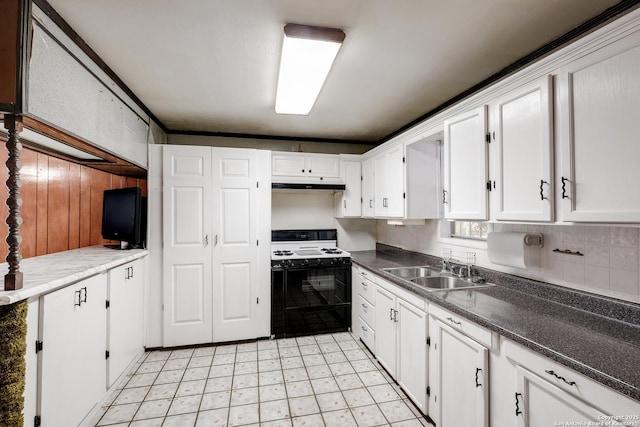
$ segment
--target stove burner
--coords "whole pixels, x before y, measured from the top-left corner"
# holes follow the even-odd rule
[[[322,251],[328,254],[341,254],[342,252],[340,249],[336,248],[323,248]]]
[[[277,256],[289,256],[293,255],[293,252],[289,250],[277,250],[273,251],[273,254]]]

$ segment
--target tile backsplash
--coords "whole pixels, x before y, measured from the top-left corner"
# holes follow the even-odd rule
[[[492,264],[488,259],[485,243],[469,244],[463,240],[446,238],[441,238],[439,222],[434,220],[422,226],[393,227],[382,221],[378,221],[378,242],[437,256],[441,256],[443,248],[452,247],[458,249],[469,247],[467,250],[476,252],[478,265],[488,268],[586,291],[634,302],[640,302],[640,280],[639,275],[640,253],[640,242],[639,229],[635,227],[570,225],[494,224],[494,231],[514,231],[544,233],[544,248],[530,249],[530,267],[526,269],[513,268]],[[582,253],[585,256],[579,256],[553,252],[556,249]]]

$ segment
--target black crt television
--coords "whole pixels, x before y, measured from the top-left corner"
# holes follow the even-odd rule
[[[104,190],[103,201],[102,224],[101,232],[104,239],[111,240],[116,240],[127,244],[117,245],[121,248],[142,248],[145,246],[146,234],[146,199],[142,197],[140,187],[131,187],[127,188],[108,190]]]

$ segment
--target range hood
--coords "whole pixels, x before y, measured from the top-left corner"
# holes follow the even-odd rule
[[[326,183],[321,184],[317,183],[277,183],[273,182],[272,185],[272,189],[277,190],[311,190],[318,191],[316,190],[337,191],[344,191],[346,187],[345,184],[337,183]]]

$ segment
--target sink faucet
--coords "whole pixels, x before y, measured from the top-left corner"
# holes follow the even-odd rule
[[[456,267],[455,266],[451,268],[451,272],[452,274],[458,276],[456,277],[463,278],[464,276],[464,270],[462,270],[466,267],[462,266],[458,266],[458,273],[455,272]]]
[[[452,271],[452,266],[450,261],[446,259],[443,259],[442,262],[442,271],[444,272],[448,272]]]

